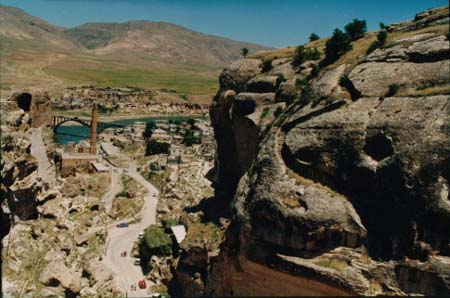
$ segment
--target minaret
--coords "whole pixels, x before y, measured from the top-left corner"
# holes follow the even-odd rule
[[[91,140],[90,153],[92,154],[96,154],[97,152],[97,146],[96,148],[97,142],[97,132],[98,112],[98,107],[96,103],[94,103],[93,106],[92,110],[91,129]]]

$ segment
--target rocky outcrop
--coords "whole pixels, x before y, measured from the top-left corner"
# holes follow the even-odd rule
[[[60,285],[72,294],[78,294],[81,290],[81,274],[73,271],[66,267],[64,260],[65,258],[65,254],[60,252],[50,251],[45,257],[46,264],[44,269],[39,278],[40,282],[48,286],[56,287]]]
[[[255,71],[254,78],[248,78],[248,71],[232,74],[237,78],[245,77],[248,85],[222,85],[210,111],[218,147],[216,170],[221,185],[234,186],[235,215],[228,229],[220,253],[209,266],[205,279],[206,295],[345,295],[448,295],[450,291],[450,235],[446,227],[450,225],[449,181],[450,175],[450,98],[446,91],[450,85],[448,43],[444,36],[427,35],[398,42],[394,47],[380,48],[361,60],[358,65],[339,65],[323,69],[317,78],[306,78],[287,61],[277,64],[268,74]],[[277,101],[285,101],[289,104],[268,123],[261,120],[273,104],[245,95],[250,86],[252,93],[275,92]],[[391,85],[399,85],[399,93],[407,90],[414,96],[387,96]],[[284,75],[286,80],[278,85],[274,76]],[[420,94],[413,92],[431,87],[440,87]],[[437,21],[431,12],[426,24]],[[310,81],[296,84],[296,78]],[[312,86],[305,93],[301,85]],[[245,282],[252,280],[254,287]]]
[[[426,63],[398,62],[370,62],[361,64],[357,66],[350,72],[349,77],[356,89],[361,92],[363,96],[385,96],[388,92],[389,86],[395,84],[403,88],[416,88],[422,84],[430,84],[441,85],[448,84],[450,80],[448,71],[450,66],[449,59],[436,62]]]

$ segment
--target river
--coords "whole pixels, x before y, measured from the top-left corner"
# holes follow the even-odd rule
[[[55,143],[63,145],[69,142],[73,142],[77,143],[81,141],[90,137],[90,129],[85,126],[77,125],[62,125],[57,129],[57,133],[55,135]],[[154,117],[149,117],[126,119],[117,120],[110,123],[113,123],[128,126],[132,124],[137,121],[146,122],[150,122],[158,120],[182,120],[180,121],[186,120],[192,118],[205,120],[208,117],[204,116],[156,116]]]

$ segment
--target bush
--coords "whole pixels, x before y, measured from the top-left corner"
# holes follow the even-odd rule
[[[273,59],[266,59],[262,61],[262,72],[266,72],[271,70],[272,68],[272,63]]]
[[[193,145],[194,144],[201,144],[201,138],[199,137],[194,136],[193,132],[191,130],[187,130],[185,134],[182,143],[189,147]]]
[[[249,52],[248,48],[245,48],[245,47],[241,49],[241,53],[243,57],[246,57],[247,56]]]
[[[386,29],[386,25],[382,22],[380,22],[379,25],[380,29],[382,30]]]
[[[320,68],[318,64],[314,64],[312,67],[312,69],[311,73],[309,77],[311,79],[315,77],[319,74],[320,70]]]
[[[309,41],[312,42],[320,39],[320,37],[315,33],[311,33],[310,38],[309,36]]]
[[[384,45],[386,41],[387,37],[388,36],[386,31],[382,30],[384,31],[380,31],[377,35],[377,38],[378,42],[380,45]]]
[[[334,62],[340,58],[343,55],[353,49],[352,48],[350,37],[339,29],[335,29],[331,38],[326,42],[325,53],[325,64],[330,64]]]
[[[399,89],[399,85],[397,84],[390,84],[388,88],[388,91],[386,95],[388,97],[396,95]]]
[[[309,83],[307,84],[306,84],[301,95],[300,96],[299,101],[300,105],[304,106],[305,105],[312,101],[316,101],[317,100],[317,96],[314,92],[312,88]]]
[[[300,86],[306,86],[308,83],[309,82],[305,79],[301,79],[297,78],[295,82],[296,86],[302,87]]]
[[[274,116],[277,117],[282,114],[283,108],[280,106],[278,106],[274,113]]]
[[[345,26],[345,30],[346,32],[350,37],[352,41],[356,40],[364,36],[364,32],[365,33],[367,29],[366,22],[365,20],[361,20],[355,19],[350,23],[349,23]]]
[[[151,121],[149,122],[147,122],[145,127],[145,131],[143,133],[143,137],[146,138],[150,138],[152,134],[153,129],[157,128],[156,127],[156,126],[155,122]]]
[[[300,65],[304,62],[308,60],[316,60],[320,59],[320,52],[316,49],[318,48],[309,49],[311,48],[305,48],[305,47],[301,45],[296,48],[293,64],[294,66],[298,66]]]
[[[165,153],[169,153],[170,144],[163,142],[158,142],[154,140],[150,140],[147,144],[146,149],[146,153],[145,155],[147,156]]]
[[[260,119],[264,119],[267,115],[269,111],[269,108],[267,107],[265,107],[262,112],[260,116]]]
[[[141,241],[141,251],[145,257],[153,255],[161,255],[168,256],[172,255],[172,245],[173,245],[171,237],[165,233],[163,228],[153,225],[144,230],[144,236]]]

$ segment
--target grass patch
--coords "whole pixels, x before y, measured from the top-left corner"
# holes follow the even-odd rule
[[[67,65],[55,65],[45,68],[45,72],[49,75],[64,79],[70,83],[79,85],[92,84],[101,87],[118,87],[126,85],[140,86],[144,88],[157,89],[164,88],[176,90],[179,93],[191,94],[195,95],[202,94],[214,94],[218,87],[217,79],[213,76],[203,76],[195,73],[166,69],[148,69],[130,68],[105,65],[101,68],[95,68],[88,65],[77,66],[75,61],[71,67],[67,67]]]
[[[140,212],[144,203],[143,199],[141,198],[127,199],[129,198],[115,198],[113,201],[112,207],[110,212],[110,216],[115,220],[120,220],[130,218],[136,219],[136,215]]]

